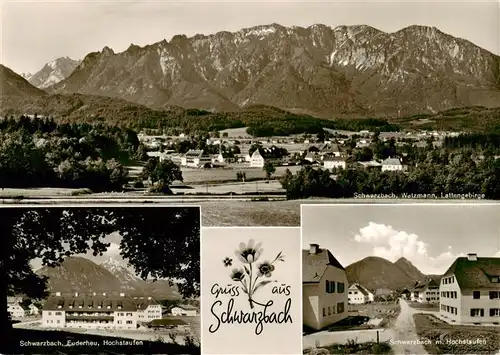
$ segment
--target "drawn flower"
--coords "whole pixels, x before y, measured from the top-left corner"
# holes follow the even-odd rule
[[[232,261],[234,260],[230,259],[232,258],[226,257],[223,261],[224,266],[227,267],[231,266],[232,265]]]
[[[261,247],[261,243],[254,244],[256,243],[253,239],[249,239],[248,245],[242,242],[239,246],[239,249],[235,251],[236,255],[241,262],[251,264],[257,260],[264,250]]]
[[[269,261],[265,261],[258,266],[258,276],[260,277],[262,276],[271,277],[272,273],[275,269],[274,265],[272,265]]]
[[[245,275],[243,270],[235,268],[234,270],[233,268],[231,275],[231,279],[234,281],[240,281],[244,279]]]

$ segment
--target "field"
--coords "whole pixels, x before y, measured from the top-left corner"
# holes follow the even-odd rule
[[[239,194],[264,193],[280,193],[285,194],[285,191],[282,187],[279,181],[275,180],[269,181],[257,181],[241,183],[232,182],[221,184],[197,184],[181,188],[171,187],[172,192],[176,194],[180,193],[189,194],[230,194],[228,193]]]
[[[236,181],[236,173],[241,172],[245,173],[247,179],[265,179],[266,177],[265,173],[262,168],[253,168],[245,166],[238,167],[234,166],[233,168],[227,169],[220,168],[212,169],[201,169],[183,168],[181,169],[185,184],[194,184],[208,182],[217,182]],[[282,176],[288,168],[293,173],[300,170],[301,166],[278,166],[275,173],[271,176],[275,177]]]
[[[446,323],[431,315],[415,314],[414,317],[417,333],[421,339],[429,339],[432,344],[423,345],[429,354],[495,354],[500,348],[500,342],[499,327],[489,327],[471,326],[451,325]],[[465,342],[474,342],[469,345]]]
[[[243,127],[241,128],[232,128],[219,131],[221,136],[222,137],[224,133],[227,133],[228,135],[227,139],[228,138],[251,138],[253,137],[246,132],[246,131],[248,127]]]
[[[394,354],[392,349],[388,342],[384,342],[378,343],[374,342],[358,343],[355,341],[351,341],[344,344],[333,344],[328,346],[316,348],[310,348],[304,350],[303,354],[310,355],[350,354],[371,354],[375,355],[382,354]]]

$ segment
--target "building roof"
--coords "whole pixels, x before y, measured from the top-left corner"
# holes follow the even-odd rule
[[[144,298],[138,298],[133,300],[136,305],[138,310],[143,310],[148,308],[148,306],[153,305],[159,305],[159,303],[155,300],[153,298],[149,299],[146,297]]]
[[[176,326],[189,325],[183,320],[178,318],[170,317],[171,318],[166,317],[165,318],[152,320],[149,324],[152,326]]]
[[[184,155],[194,157],[198,157],[203,155],[203,150],[190,150]]]
[[[401,160],[400,162],[399,158],[388,158],[383,161],[382,160],[382,165],[401,165]]]
[[[344,162],[346,161],[345,158],[341,157],[333,156],[325,156],[324,161],[333,161]]]
[[[428,279],[426,282],[416,285],[414,288],[415,291],[422,290],[424,290],[428,288],[439,288],[439,285],[432,279]]]
[[[348,288],[351,289],[351,287],[354,287],[361,292],[364,296],[368,296],[369,292],[369,291],[362,286],[356,283],[354,284],[353,284]]]
[[[461,289],[474,289],[476,290],[481,288],[498,289],[500,290],[500,283],[496,282],[497,283],[492,282],[492,278],[495,277],[500,278],[500,258],[496,257],[477,257],[477,260],[470,260],[466,257],[458,257],[455,261],[445,273],[443,277],[454,275]]]
[[[260,153],[259,149],[257,149],[252,153],[251,157],[253,158],[256,157],[262,157],[261,153]]]
[[[197,312],[198,308],[196,307],[188,304],[184,304],[182,305],[178,305],[174,307],[172,307],[172,309],[175,308],[180,308],[184,310],[196,310]]]
[[[318,252],[315,254],[311,254],[309,250],[302,250],[302,261],[303,283],[318,283],[329,265],[340,269],[345,270],[344,268],[331,253],[328,249],[320,249],[318,246]]]
[[[357,162],[360,164],[365,167],[377,167],[381,166],[381,164],[375,161],[368,161],[364,162]]]
[[[94,296],[92,295],[88,295],[68,296],[63,295],[59,296],[50,296],[43,305],[43,310],[80,311],[78,310],[86,311],[90,310],[127,311],[136,311],[137,308],[136,304],[132,298],[124,296],[119,296],[111,295],[107,296],[99,295]]]

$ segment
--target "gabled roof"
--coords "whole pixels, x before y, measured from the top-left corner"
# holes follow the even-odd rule
[[[365,296],[368,296],[369,292],[369,291],[362,286],[356,283],[353,284],[348,288],[351,289],[351,287],[354,287],[359,291]]]
[[[198,157],[203,155],[203,150],[189,150],[185,155],[187,156]]]
[[[329,143],[331,144],[325,143],[320,149],[320,151],[325,152],[340,153],[341,151],[338,144],[334,143]]]
[[[138,310],[143,310],[148,308],[148,306],[153,305],[158,305],[159,303],[155,300],[153,298],[149,299],[146,297],[147,298],[142,298],[134,299],[134,303],[136,304]]]
[[[260,153],[259,149],[256,149],[252,154],[251,156],[252,158],[257,157],[262,157],[262,155]]]
[[[388,158],[383,161],[382,160],[382,165],[401,165],[401,160],[400,162],[399,158]]]
[[[325,156],[324,161],[332,161],[345,162],[346,160],[346,159],[342,157],[332,156]]]
[[[188,304],[184,304],[182,305],[178,305],[172,308],[180,308],[184,310],[196,310],[197,312],[198,308],[196,307]]]
[[[428,288],[439,288],[439,285],[432,279],[430,279],[425,282],[417,285],[414,288],[415,291],[422,290],[424,290]]]
[[[442,277],[454,275],[461,289],[474,289],[476,290],[481,288],[498,289],[500,290],[500,283],[496,283],[492,282],[492,278],[495,277],[500,278],[500,258],[496,257],[477,257],[477,260],[470,260],[466,257],[458,257]]]
[[[76,296],[50,296],[43,305],[43,310],[47,310],[78,311],[98,310],[105,311],[137,311],[137,306],[130,297],[116,296],[112,295],[108,296],[96,295],[97,296],[87,295],[80,295]]]
[[[325,249],[318,249],[318,252],[315,254],[311,254],[309,250],[303,250],[302,255],[303,283],[318,283],[325,272],[328,266],[332,266],[340,269],[345,270],[344,268],[332,254],[329,250]]]

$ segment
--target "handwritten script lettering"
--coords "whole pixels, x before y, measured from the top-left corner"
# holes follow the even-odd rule
[[[211,294],[216,296],[214,297],[217,298],[221,295],[228,295],[231,297],[236,297],[240,295],[240,293],[239,286],[232,285],[230,284],[224,287],[216,283],[212,286],[211,290]]]
[[[220,300],[215,301],[211,307],[211,311],[216,323],[209,326],[209,332],[214,333],[218,331],[222,324],[239,324],[256,323],[255,334],[259,336],[262,332],[265,324],[270,324],[274,323],[278,324],[289,323],[293,323],[291,315],[289,314],[291,306],[291,298],[287,299],[284,305],[283,311],[278,312],[270,311],[269,308],[275,303],[271,300],[262,305],[262,310],[245,312],[241,310],[239,312],[233,310],[235,301],[232,297],[228,302],[224,311],[223,306],[223,302]]]

